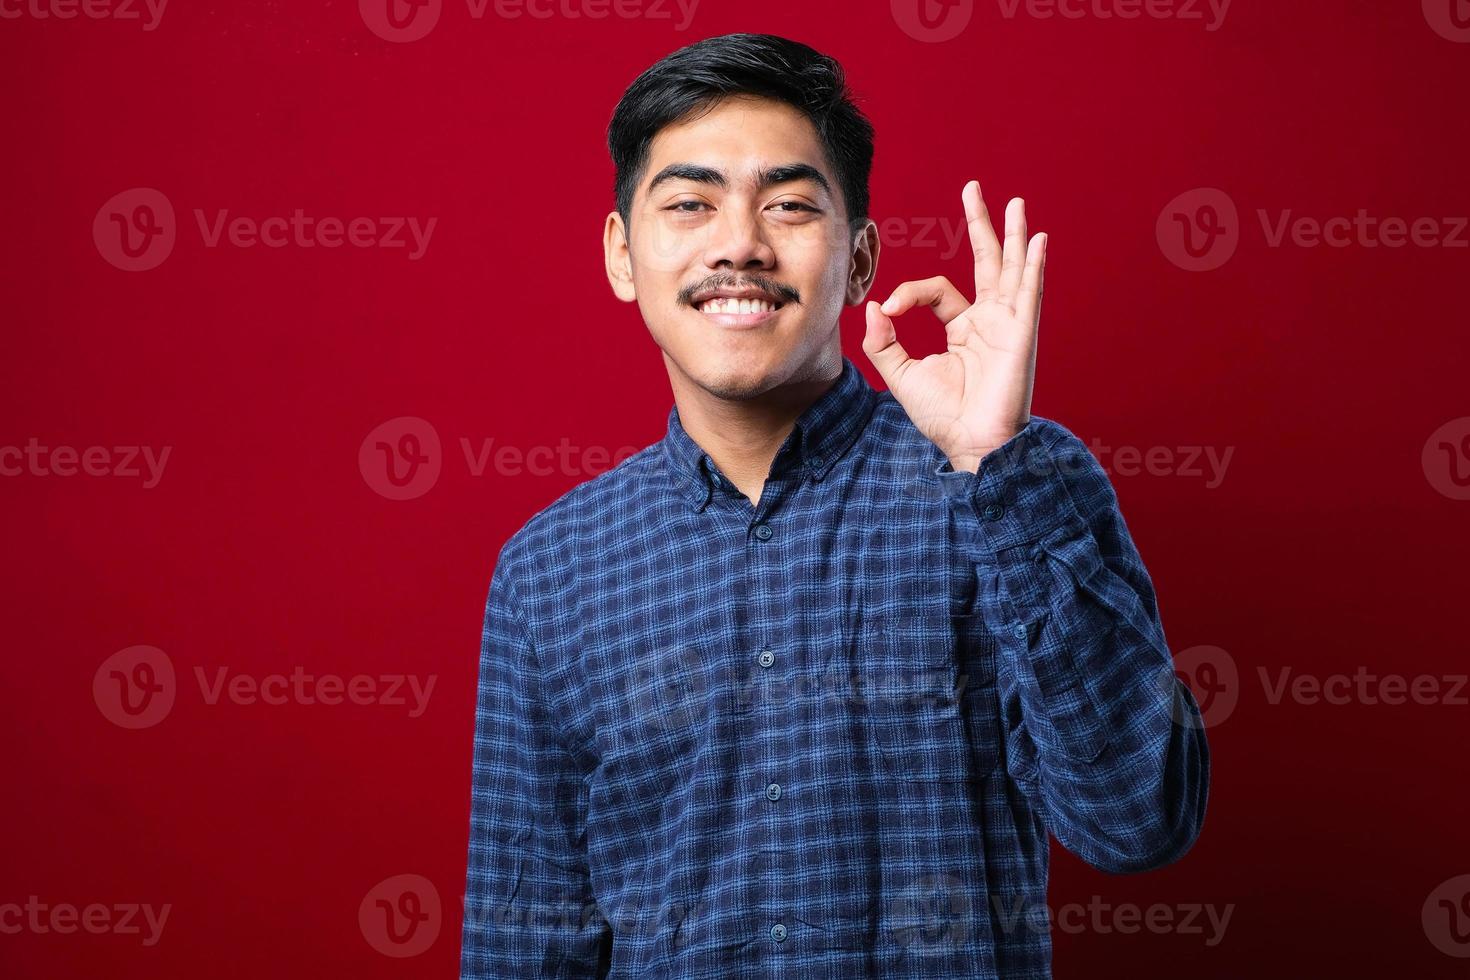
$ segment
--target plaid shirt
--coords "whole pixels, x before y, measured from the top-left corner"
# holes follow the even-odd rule
[[[888,393],[878,394],[847,358],[840,379],[803,413],[776,456],[757,507],[724,478],[671,412],[665,438],[541,510],[502,549],[490,583],[480,664],[462,964],[464,978],[1049,978],[1048,832],[1089,864],[1115,874],[1153,869],[1181,857],[1198,835],[1207,801],[1208,753],[1196,702],[1174,673],[1153,589],[1100,464],[1068,429],[1040,417],[984,461],[979,474],[955,472]]]

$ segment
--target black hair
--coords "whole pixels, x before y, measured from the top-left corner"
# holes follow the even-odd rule
[[[608,147],[616,170],[614,189],[617,208],[627,228],[634,194],[645,174],[651,142],[660,130],[706,110],[730,95],[747,94],[777,99],[799,109],[814,125],[844,199],[850,230],[867,218],[874,129],[855,104],[838,62],[802,43],[774,35],[738,33],[704,39],[673,52],[643,72],[627,89],[614,110],[608,133]]]

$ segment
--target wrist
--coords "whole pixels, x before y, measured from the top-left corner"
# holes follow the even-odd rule
[[[978,473],[982,456],[971,453],[963,455],[947,455],[951,468],[956,472],[965,472]]]

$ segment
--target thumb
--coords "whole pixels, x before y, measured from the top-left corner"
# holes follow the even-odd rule
[[[890,391],[894,389],[899,377],[910,360],[909,355],[898,341],[893,321],[882,312],[878,303],[870,301],[865,305],[866,328],[862,349],[876,368]]]

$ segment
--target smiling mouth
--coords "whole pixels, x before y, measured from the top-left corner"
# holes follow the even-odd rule
[[[759,298],[716,297],[695,305],[696,309],[708,316],[722,315],[727,316],[747,316],[774,313],[786,304]]]

